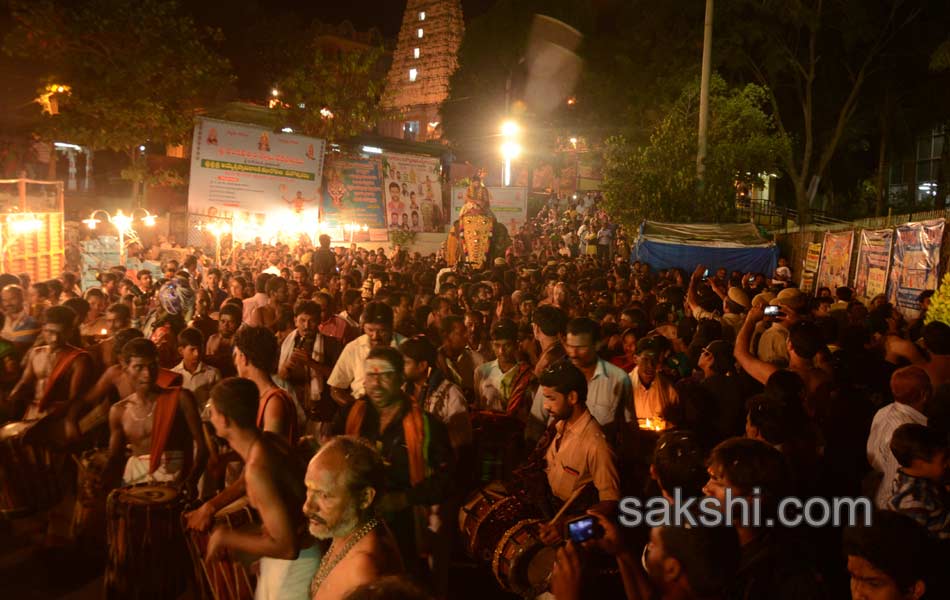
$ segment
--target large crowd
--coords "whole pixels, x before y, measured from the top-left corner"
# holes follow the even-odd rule
[[[107,511],[110,541],[106,585],[118,598],[150,577],[128,582],[136,560],[115,553],[121,491],[145,485],[171,485],[187,502],[182,522],[199,564],[259,556],[256,598],[451,598],[478,584],[500,595],[500,588],[467,575],[490,572],[505,591],[558,598],[844,598],[939,598],[948,597],[944,570],[950,523],[946,470],[950,413],[950,325],[925,320],[929,292],[921,296],[921,316],[909,322],[883,296],[864,303],[848,288],[801,293],[784,259],[773,273],[743,273],[699,264],[692,273],[632,261],[628,235],[591,193],[575,199],[552,199],[512,235],[512,246],[480,273],[448,267],[441,255],[340,246],[250,243],[235,247],[220,266],[197,249],[162,265],[162,275],[116,267],[99,275],[99,285],[81,291],[74,273],[43,282],[2,274],[1,421],[42,423],[26,443],[64,456],[105,441],[98,469],[80,469],[80,485],[49,507],[48,543],[71,541],[95,520],[77,525],[74,510]],[[678,522],[629,526],[629,499],[710,499],[729,512],[728,498],[756,499],[765,520],[780,517],[784,499],[870,499],[855,525],[772,526],[740,520],[728,527],[691,526]],[[237,506],[246,507],[260,527],[244,530],[221,520]],[[11,459],[1,457],[9,507]]]

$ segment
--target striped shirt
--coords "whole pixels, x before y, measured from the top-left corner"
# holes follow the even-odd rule
[[[891,490],[890,485],[895,479],[899,466],[890,448],[890,443],[893,432],[900,426],[907,423],[915,423],[927,426],[927,417],[909,405],[897,402],[893,402],[877,411],[873,419],[866,447],[868,462],[875,471],[883,475],[881,482],[878,486],[874,496],[875,507],[886,509]]]

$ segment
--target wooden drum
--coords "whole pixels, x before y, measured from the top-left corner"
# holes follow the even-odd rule
[[[28,435],[41,420],[9,422],[0,428],[0,515],[7,518],[15,518],[53,507],[63,498],[65,471],[63,467],[63,457],[54,453],[50,446],[38,444],[35,439],[28,439]]]
[[[241,530],[254,530],[260,528],[258,517],[248,503],[248,499],[244,497],[217,512],[214,518],[211,531],[203,532],[187,529],[184,515],[182,522],[197,581],[201,590],[201,597],[206,600],[253,600],[257,577],[250,572],[252,557],[244,556],[229,550],[224,558],[218,558],[210,562],[206,560],[207,547],[212,530],[219,527]]]
[[[177,488],[164,485],[144,483],[116,489],[109,494],[107,502],[107,523],[108,553],[104,586],[104,597],[108,600],[167,600],[175,598],[184,591],[187,584],[189,566],[181,526],[181,517],[185,499]]]

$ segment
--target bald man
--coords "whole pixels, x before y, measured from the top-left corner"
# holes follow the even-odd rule
[[[927,424],[926,410],[934,391],[928,373],[918,366],[908,366],[895,371],[891,378],[890,386],[894,402],[878,410],[873,419],[867,443],[867,453],[868,461],[872,468],[881,478],[875,481],[874,496],[875,506],[886,509],[892,484],[899,466],[890,448],[890,443],[893,432],[900,426],[907,423]]]
[[[304,513],[308,520],[310,533],[317,539],[334,540],[312,582],[310,592],[311,600],[335,600],[344,598],[355,588],[377,580],[382,576],[403,573],[403,567],[396,541],[384,522],[375,517],[376,507],[385,479],[385,467],[379,454],[363,439],[342,435],[325,444],[309,464],[305,479],[307,494]]]

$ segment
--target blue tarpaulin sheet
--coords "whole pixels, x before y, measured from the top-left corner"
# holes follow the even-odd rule
[[[711,269],[725,268],[730,271],[761,273],[771,276],[777,265],[778,249],[773,243],[760,236],[753,224],[658,224],[646,222],[642,226],[631,258],[648,264],[654,269],[681,268],[690,274],[700,263]]]

